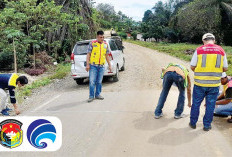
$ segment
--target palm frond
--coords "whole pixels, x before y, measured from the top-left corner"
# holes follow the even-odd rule
[[[227,3],[223,2],[221,2],[221,5],[224,10],[225,8],[225,11],[228,16],[230,22],[232,23],[232,4]]]

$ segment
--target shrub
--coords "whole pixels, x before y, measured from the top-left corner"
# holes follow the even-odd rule
[[[11,70],[13,67],[14,60],[13,59],[13,54],[11,53],[4,52],[0,52],[0,69],[5,70]]]
[[[53,79],[62,79],[67,76],[67,75],[70,71],[70,64],[64,64],[66,65],[59,64],[56,70],[56,73],[48,78]]]
[[[35,68],[36,69],[40,69],[45,71],[43,72],[47,71],[46,65],[45,65],[41,63],[36,63]],[[32,69],[32,68],[31,67],[31,69]]]
[[[36,63],[34,68],[33,61],[33,56],[30,56],[29,66],[28,67],[30,68],[26,68],[24,71],[28,74],[32,76],[37,76],[44,73],[46,71],[47,71],[46,65],[47,67],[47,65],[51,65],[53,64],[52,60],[54,59],[48,55],[44,50],[43,52],[37,53],[36,54]]]
[[[43,64],[53,64],[52,60],[54,59],[52,57],[48,55],[46,51],[44,51],[42,52],[36,53],[36,60],[40,60],[42,63]]]
[[[131,34],[134,40],[137,40],[137,36],[138,32],[137,31],[133,31]]]
[[[32,76],[37,76],[44,73],[46,71],[43,69],[38,69],[30,68],[26,68],[25,71],[26,73]]]
[[[126,39],[127,39],[127,34],[124,32],[120,32],[118,33],[121,38]]]

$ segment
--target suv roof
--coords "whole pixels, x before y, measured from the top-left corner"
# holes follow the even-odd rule
[[[84,44],[89,43],[93,40],[82,40],[84,41],[78,41],[76,44],[80,45],[78,44]]]
[[[78,41],[76,44],[80,45],[78,44],[84,44],[89,43],[93,40],[97,40],[95,39],[92,39],[88,40]],[[107,38],[103,40],[107,41],[110,40],[115,40],[111,38]]]

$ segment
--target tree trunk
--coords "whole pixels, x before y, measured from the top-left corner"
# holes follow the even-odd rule
[[[14,58],[14,65],[15,73],[17,73],[17,55],[15,47],[14,37],[13,39],[13,44]]]
[[[60,34],[60,41],[63,42],[65,38],[67,28],[66,25],[64,25]]]
[[[33,45],[33,62],[34,70],[36,67],[36,60],[35,49]]]

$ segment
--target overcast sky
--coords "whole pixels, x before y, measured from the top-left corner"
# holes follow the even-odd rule
[[[116,12],[121,11],[128,16],[133,18],[133,19],[137,21],[141,21],[143,17],[145,11],[152,8],[159,0],[95,0],[97,4],[100,3],[107,3],[112,5],[116,8],[115,9]],[[160,0],[164,2],[167,0]]]

